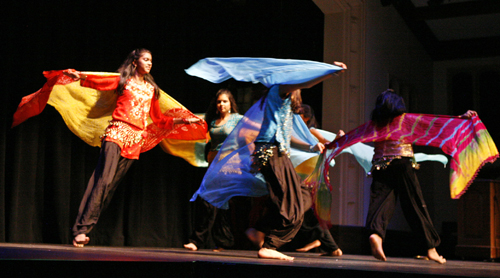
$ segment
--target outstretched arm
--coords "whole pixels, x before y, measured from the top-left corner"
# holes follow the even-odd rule
[[[190,117],[182,118],[176,118],[164,115],[161,111],[158,99],[153,96],[151,105],[150,116],[153,122],[160,128],[169,130],[173,129],[175,124],[199,124],[206,127],[206,123],[199,118],[194,116]]]
[[[335,75],[337,75],[337,73],[332,73],[334,74],[328,74],[314,79],[303,83],[295,84],[284,85],[280,85],[280,96],[283,98],[287,97],[290,93],[297,90],[310,88],[330,78]],[[334,65],[341,67],[345,70],[347,67],[344,63],[340,62],[334,62]],[[343,72],[343,69],[342,71],[339,72]]]
[[[118,73],[112,74],[107,73],[106,75],[87,73],[79,71],[73,69],[63,70],[64,74],[76,80],[80,80],[80,84],[82,87],[86,87],[104,91],[112,90],[116,89],[120,80],[120,76]]]
[[[291,138],[291,142],[292,146],[298,149],[308,152],[323,152],[323,151],[325,148],[324,144],[320,142],[319,142],[315,145],[310,145],[307,143],[293,136]]]
[[[325,138],[324,137],[319,131],[314,128],[311,128],[310,131],[311,132],[313,136],[315,136],[321,143],[326,145],[327,144],[331,142],[329,141]]]
[[[87,76],[79,71],[73,69],[63,70],[63,74],[77,80],[85,80]]]

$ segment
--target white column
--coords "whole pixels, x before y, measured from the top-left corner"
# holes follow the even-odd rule
[[[338,61],[344,62],[349,69],[339,76],[323,83],[323,103],[322,128],[337,133],[340,128],[346,132],[365,122],[364,106],[365,96],[365,15],[365,0],[313,0],[325,15],[324,56],[324,62],[331,63]],[[352,155],[343,154],[336,159],[336,165],[330,172],[331,182],[334,188],[333,197],[332,220],[334,224],[359,226],[364,224],[364,192],[364,172]]]

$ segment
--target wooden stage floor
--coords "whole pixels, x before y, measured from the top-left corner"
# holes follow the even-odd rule
[[[220,252],[213,252],[209,250],[190,251],[180,248],[103,247],[89,246],[82,248],[75,248],[70,245],[26,244],[0,243],[0,269],[1,277],[14,277],[18,276],[41,277],[51,275],[68,275],[72,277],[96,276],[117,277],[147,277],[151,276],[170,277],[233,277],[237,278],[250,277],[297,277],[308,278],[313,276],[340,277],[407,277],[500,277],[500,262],[485,262],[452,260],[443,265],[434,262],[410,258],[388,257],[388,262],[380,262],[370,256],[354,255],[344,255],[340,257],[323,257],[316,253],[285,252],[296,259],[292,262],[256,258],[257,251],[247,251],[231,250]]]

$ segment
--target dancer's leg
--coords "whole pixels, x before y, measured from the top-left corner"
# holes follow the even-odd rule
[[[107,206],[117,186],[134,161],[120,156],[121,149],[115,143],[103,141],[101,152],[97,166],[89,182],[85,193],[80,205],[79,211],[73,229],[74,238],[73,245],[77,247],[82,247],[89,242],[89,238],[85,236],[90,232],[99,219],[101,213]]]

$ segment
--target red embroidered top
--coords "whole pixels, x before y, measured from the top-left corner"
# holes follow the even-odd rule
[[[147,120],[149,115],[155,124],[162,129],[173,130],[173,118],[162,114],[158,101],[154,96],[154,86],[147,82],[142,83],[138,83],[132,79],[128,79],[122,94],[118,96],[116,106],[112,115],[113,119],[103,135],[104,140],[116,143],[121,147],[121,156],[131,159],[138,159],[141,152],[141,148],[144,143],[144,139],[148,137],[147,126]],[[118,87],[119,77],[113,76],[105,77],[88,75],[86,79],[81,81],[81,86],[88,87],[99,90],[114,90]]]

